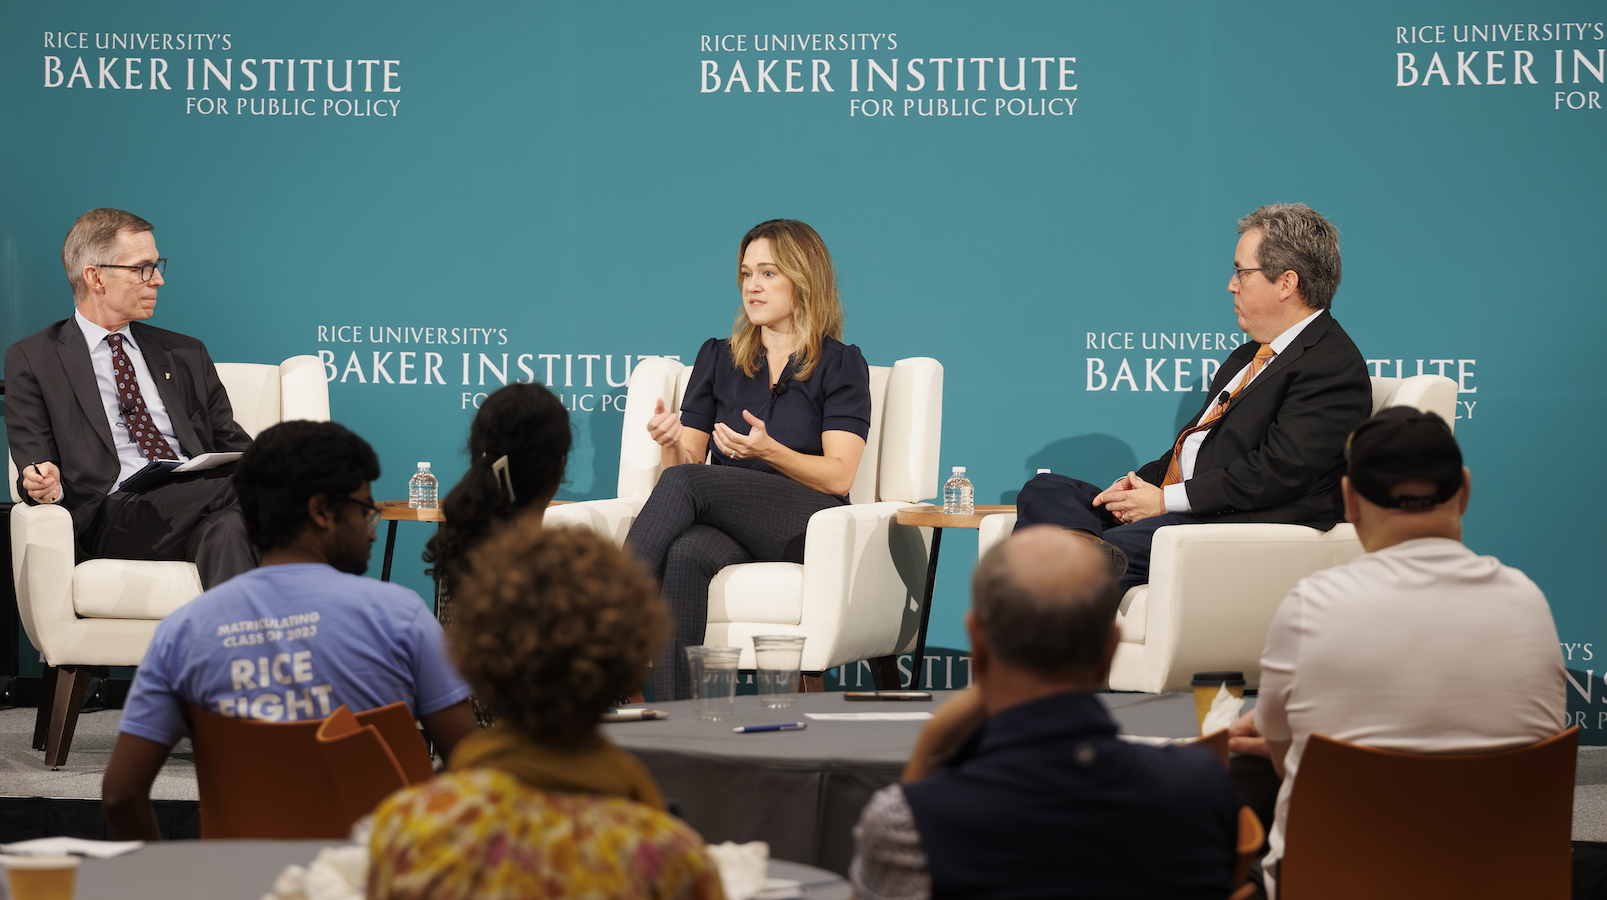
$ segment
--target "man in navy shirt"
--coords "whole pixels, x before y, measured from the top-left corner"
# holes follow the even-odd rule
[[[877,792],[862,813],[851,877],[858,897],[870,900],[943,898],[1115,897],[1222,898],[1230,893],[1237,827],[1235,790],[1227,770],[1202,747],[1151,747],[1118,740],[1115,722],[1093,692],[1105,681],[1119,635],[1113,620],[1120,593],[1105,556],[1089,543],[1051,525],[1020,531],[987,553],[973,576],[973,609],[966,617],[977,687],[949,700],[923,732],[900,783]]]
[[[470,691],[446,658],[440,626],[419,596],[406,588],[359,577],[367,568],[377,514],[369,485],[381,472],[374,452],[363,439],[335,423],[292,421],[264,430],[238,463],[234,478],[250,538],[261,552],[261,567],[239,575],[199,596],[161,622],[140,666],[120,720],[120,734],[103,783],[103,811],[114,839],[161,839],[148,793],[175,743],[191,734],[185,706],[191,703],[215,714],[273,722],[322,719],[342,704],[357,712],[405,700],[445,757],[476,725],[468,699]]]

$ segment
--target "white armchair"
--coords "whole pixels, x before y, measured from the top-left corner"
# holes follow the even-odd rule
[[[91,666],[138,666],[160,620],[202,592],[196,566],[184,561],[96,559],[75,565],[73,523],[67,510],[55,505],[23,505],[16,492],[17,468],[8,455],[13,508],[9,517],[19,617],[30,641],[43,655],[48,667],[34,737],[34,748],[46,751],[46,764],[56,768],[65,763]],[[295,356],[278,365],[219,363],[216,367],[238,422],[252,437],[276,422],[297,419],[325,421],[329,418],[328,390],[322,363],[317,356]]]
[[[802,665],[806,689],[818,689],[822,671],[871,658],[879,686],[899,687],[895,655],[914,649],[930,531],[895,524],[897,509],[937,495],[941,423],[943,368],[935,359],[910,357],[888,367],[870,366],[872,417],[867,444],[846,506],[816,512],[807,526],[804,563],[760,562],[729,566],[716,575],[710,587],[706,643],[742,647],[741,668],[754,668],[751,636],[764,634],[805,635]],[[622,543],[660,475],[660,449],[644,428],[658,398],[677,411],[692,370],[674,359],[644,359],[632,373],[623,424],[618,498],[556,505],[544,517],[548,526],[581,525]]]
[[[1326,533],[1301,525],[1238,523],[1167,526],[1156,530],[1151,552],[1150,583],[1128,589],[1116,617],[1122,634],[1108,682],[1111,690],[1161,693],[1187,689],[1195,671],[1243,671],[1249,688],[1259,686],[1259,660],[1269,622],[1287,592],[1302,578],[1317,571],[1350,561],[1363,552],[1352,525],[1343,522]],[[1457,386],[1453,380],[1432,374],[1403,378],[1373,377],[1374,411],[1404,405],[1438,413],[1453,429]],[[979,554],[1013,531],[1016,515],[1004,514],[985,517],[979,529]]]

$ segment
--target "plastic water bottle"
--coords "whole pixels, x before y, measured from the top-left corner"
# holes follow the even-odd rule
[[[418,469],[409,481],[409,506],[415,508],[436,508],[438,504],[438,482],[431,472],[431,463],[422,461],[417,463]]]
[[[974,498],[973,484],[965,477],[966,469],[962,466],[955,466],[952,470],[952,477],[945,483],[943,513],[969,515],[974,513]]]

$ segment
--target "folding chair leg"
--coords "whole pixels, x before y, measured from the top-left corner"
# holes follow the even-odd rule
[[[51,712],[45,751],[45,760],[47,767],[58,768],[64,764],[71,746],[79,712],[91,674],[91,668],[86,666],[60,667],[53,694],[50,698]],[[47,697],[41,697],[41,704],[46,703]]]
[[[825,691],[823,672],[803,672],[800,677],[800,692],[809,693],[819,693]]]
[[[36,720],[31,749],[42,752],[46,749],[52,703],[60,669],[47,665],[43,673],[42,686],[36,716]]]
[[[871,664],[874,682],[877,690],[898,690],[902,688],[902,674],[899,670],[896,656],[884,656],[872,659]]]

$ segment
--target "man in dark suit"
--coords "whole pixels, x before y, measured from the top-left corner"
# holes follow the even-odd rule
[[[233,419],[230,402],[204,345],[193,338],[144,325],[153,313],[167,260],[159,258],[150,223],[122,210],[96,209],[81,215],[68,234],[61,253],[76,305],[75,315],[13,344],[5,354],[6,422],[11,454],[19,470],[18,489],[27,504],[60,503],[71,512],[78,558],[187,559],[195,562],[206,589],[256,565],[230,478],[232,465],[192,474],[144,493],[119,492],[120,483],[153,459],[189,459],[206,452],[245,450],[251,439]]]
[[[1037,523],[1057,524],[1101,539],[1118,569],[1124,561],[1123,588],[1148,582],[1150,546],[1155,529],[1168,525],[1209,522],[1264,522],[1302,524],[1326,530],[1345,518],[1340,485],[1345,437],[1371,413],[1371,387],[1363,356],[1329,312],[1342,273],[1337,230],[1319,214],[1302,204],[1271,204],[1242,217],[1230,286],[1239,326],[1252,339],[1229,355],[1214,377],[1200,411],[1165,454],[1103,489],[1062,475],[1042,474],[1025,484],[1018,498],[1018,529]]]

